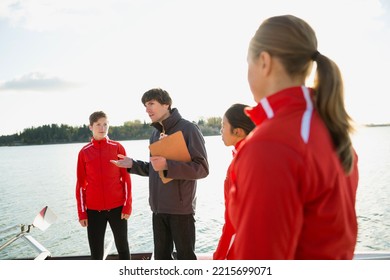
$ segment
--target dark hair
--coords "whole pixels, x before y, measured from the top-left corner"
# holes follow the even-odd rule
[[[141,99],[142,103],[145,105],[146,102],[153,100],[155,100],[161,104],[168,105],[169,105],[169,110],[171,110],[172,100],[168,92],[160,88],[153,88],[144,93]]]
[[[107,115],[102,111],[95,111],[97,112],[92,113],[89,118],[89,122],[91,126],[101,118],[107,118]]]
[[[317,51],[317,39],[314,30],[303,20],[291,15],[285,15],[272,17],[264,21],[260,26],[250,43],[248,57],[252,60],[257,59],[261,52],[266,51],[272,56],[276,57],[280,60],[288,74],[293,77],[299,77],[306,78],[310,73],[313,59],[317,65],[314,89],[315,93],[315,105],[318,112],[325,124],[329,132],[344,170],[348,173],[352,170],[353,162],[353,153],[351,140],[349,135],[353,130],[350,117],[346,111],[344,104],[344,95],[342,78],[338,66],[330,59]]]
[[[231,106],[225,113],[225,117],[226,117],[231,126],[231,132],[233,132],[233,129],[238,128],[242,128],[246,134],[247,135],[254,129],[255,125],[249,117],[245,114],[244,109],[249,106],[242,104],[236,103]]]

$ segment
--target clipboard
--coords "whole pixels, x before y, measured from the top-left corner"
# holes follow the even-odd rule
[[[161,139],[151,144],[149,147],[150,152],[152,156],[161,156],[166,158],[166,159],[178,161],[187,162],[191,161],[191,157],[186,144],[184,138],[182,131],[178,131]],[[163,171],[159,171],[159,175],[164,184],[174,179],[165,177]]]

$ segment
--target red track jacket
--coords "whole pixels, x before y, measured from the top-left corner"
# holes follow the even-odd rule
[[[229,177],[231,165],[230,165],[227,171],[227,174],[224,183],[224,190],[225,208],[224,219],[225,217],[225,222],[222,229],[222,233],[216,249],[213,255],[213,260],[226,260],[228,251],[232,243],[233,237],[235,232],[228,213],[229,197],[230,190],[232,183],[230,177]],[[233,152],[233,158],[237,153],[237,151],[242,142],[242,140],[235,145]]]
[[[76,194],[77,204],[79,220],[87,219],[87,209],[96,210],[107,210],[123,206],[122,213],[130,215],[132,210],[132,204],[131,181],[130,176],[125,168],[119,168],[110,162],[110,160],[118,160],[117,154],[121,154],[125,155],[125,150],[120,143],[111,140],[107,138],[99,141],[92,139],[90,143],[84,146],[80,151],[78,156]]]
[[[353,172],[348,177],[343,170],[327,129],[315,109],[312,101],[313,95],[310,89],[303,86],[286,89],[261,100],[259,104],[248,113],[257,126],[253,132],[245,139],[233,161],[230,175],[233,182],[230,194],[229,215],[236,232],[234,241],[228,253],[228,259],[349,259],[353,257],[357,236],[357,219],[355,209],[355,201],[358,182],[357,157],[355,153]]]

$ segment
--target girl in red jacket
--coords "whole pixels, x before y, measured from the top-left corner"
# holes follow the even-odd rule
[[[125,150],[121,144],[115,141],[110,140],[107,135],[109,127],[106,113],[99,111],[91,114],[89,119],[90,123],[89,127],[93,136],[90,143],[84,146],[79,153],[77,165],[77,174],[76,195],[79,221],[82,227],[87,227],[89,245],[92,259],[102,259],[104,252],[104,239],[107,223],[109,223],[113,233],[118,254],[120,259],[130,259],[130,252],[128,243],[127,228],[127,222],[132,210],[132,205],[131,182],[129,173],[124,169],[118,169],[110,163],[110,160],[116,160],[118,154],[125,154]]]
[[[244,113],[244,109],[249,106],[242,104],[234,104],[226,111],[223,117],[221,131],[223,143],[227,146],[234,146],[233,153],[233,157],[235,156],[243,139],[252,131],[255,126],[249,117]],[[227,207],[229,203],[229,191],[231,186],[231,182],[228,177],[230,166],[224,183],[225,212],[225,222],[222,229],[222,233],[216,250],[213,255],[213,259],[220,260],[226,259],[228,250],[233,240],[234,230],[227,212]]]
[[[317,41],[314,30],[302,19],[289,15],[268,18],[260,26],[250,43],[248,54],[248,80],[254,99],[259,105],[247,112],[256,125],[252,133],[245,139],[233,161],[230,176],[233,185],[230,192],[228,213],[235,231],[234,241],[228,253],[227,259],[352,259],[357,239],[357,219],[355,209],[355,200],[358,182],[357,157],[352,146],[349,133],[352,129],[349,116],[344,108],[343,84],[340,72],[335,63],[317,50]],[[305,82],[311,71],[314,61],[316,65],[316,75],[313,89],[306,87]]]

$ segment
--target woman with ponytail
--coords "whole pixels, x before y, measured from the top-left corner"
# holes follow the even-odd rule
[[[248,80],[254,99],[259,105],[246,111],[256,126],[251,135],[244,140],[232,163],[229,175],[232,185],[229,196],[228,214],[235,231],[234,241],[227,254],[227,259],[352,259],[357,239],[357,219],[355,209],[355,201],[358,182],[357,156],[351,144],[350,134],[352,130],[351,119],[345,109],[341,74],[336,64],[317,50],[317,41],[314,30],[303,20],[291,15],[270,17],[262,23],[250,43],[248,53]],[[317,63],[314,88],[305,87],[305,81],[312,71],[313,62]]]

